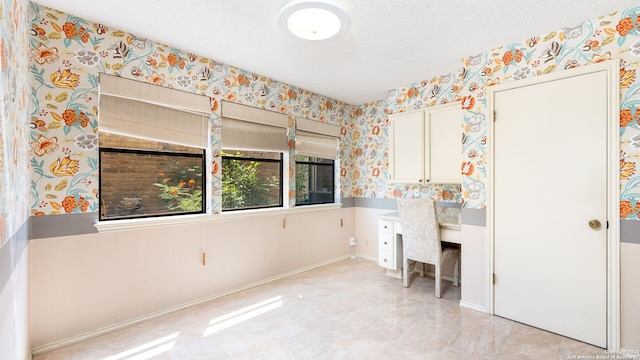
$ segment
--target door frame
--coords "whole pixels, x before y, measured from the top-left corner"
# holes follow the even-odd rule
[[[620,217],[619,213],[620,191],[620,173],[619,164],[620,142],[619,115],[620,110],[619,65],[618,58],[600,63],[557,72],[502,84],[498,84],[487,88],[488,112],[487,137],[488,145],[487,152],[489,163],[487,194],[487,238],[486,281],[487,311],[493,315],[495,306],[493,276],[495,269],[495,235],[493,207],[495,189],[494,178],[494,150],[495,93],[561,79],[599,72],[605,72],[607,76],[607,144],[608,148],[607,161],[607,219],[608,223],[607,238],[607,349],[612,351],[620,349]]]

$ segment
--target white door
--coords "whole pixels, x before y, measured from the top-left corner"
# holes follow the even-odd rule
[[[607,74],[601,71],[494,92],[495,121],[493,125],[494,157],[493,189],[492,193],[494,252],[494,314],[602,347],[607,347],[607,165],[608,154],[607,133]],[[600,228],[590,228],[590,220],[601,222]]]

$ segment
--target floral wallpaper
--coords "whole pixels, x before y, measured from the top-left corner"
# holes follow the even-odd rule
[[[29,2],[24,0],[0,0],[0,164],[0,247],[13,236],[27,220],[28,214],[28,205],[26,201],[29,185],[28,159],[29,155],[28,146],[28,123],[24,120],[29,118],[26,110],[29,92],[28,61],[28,18],[27,14]]]
[[[461,202],[464,207],[480,209],[486,206],[487,139],[486,126],[486,87],[494,84],[517,80],[616,58],[621,60],[620,174],[622,183],[620,210],[622,218],[640,219],[640,176],[636,167],[640,156],[640,113],[637,108],[640,97],[640,83],[636,75],[640,52],[640,8],[631,8],[461,59],[461,67],[451,73],[391,90],[386,99],[356,106],[343,103],[255,74],[146,39],[37,5],[31,4],[30,48],[32,97],[29,117],[32,129],[30,139],[31,190],[30,203],[33,216],[97,210],[97,130],[99,125],[97,96],[98,74],[102,72],[208,95],[212,101],[209,180],[212,186],[211,208],[215,212],[220,210],[220,103],[223,99],[289,114],[292,127],[293,117],[297,116],[342,125],[341,189],[337,192],[344,197],[395,198],[411,196],[431,196],[440,201]],[[388,116],[395,113],[432,106],[459,100],[465,115],[461,125],[461,184],[435,185],[392,184],[388,183]],[[289,197],[293,200],[295,190],[292,186]],[[294,177],[294,168],[289,168],[289,177]]]
[[[401,112],[425,108],[458,100],[458,78],[454,72],[425,81],[408,85],[388,92],[388,98],[384,101],[373,102],[357,107],[353,117],[355,121],[345,128],[343,142],[343,156],[348,159],[348,167],[342,169],[342,189],[353,197],[388,198],[398,198],[415,196],[424,197],[434,197],[437,201],[452,202],[462,202],[460,184],[400,184],[387,182],[389,163],[388,157],[389,115]]]
[[[463,207],[481,209],[486,207],[487,161],[486,94],[487,86],[587,65],[615,58],[620,58],[620,90],[621,94],[620,137],[621,144],[620,163],[621,191],[620,214],[621,218],[638,220],[640,211],[640,175],[638,165],[640,157],[640,82],[636,74],[640,63],[640,6],[614,13],[519,42],[502,46],[461,60],[461,68],[457,72],[389,91],[388,99],[356,107],[356,122],[350,125],[345,137],[343,154],[351,159],[350,167],[342,171],[347,183],[342,185],[353,196],[392,198],[411,196],[418,190],[422,196],[431,196],[442,201],[463,202]],[[388,173],[388,115],[398,112],[422,108],[460,99],[463,109],[461,167],[462,186],[392,185],[387,183]]]
[[[466,208],[484,208],[486,204],[487,136],[486,119],[487,104],[486,93],[487,86],[592,64],[615,58],[620,58],[620,139],[621,143],[620,164],[621,191],[620,216],[627,219],[639,219],[640,205],[640,176],[637,165],[640,159],[640,112],[637,106],[640,102],[640,82],[636,76],[640,61],[640,6],[601,17],[519,42],[503,46],[469,57],[462,59],[462,69],[459,74],[464,114],[464,136],[462,165],[463,181],[463,196]]]
[[[30,208],[34,216],[98,211],[98,86],[100,73],[107,73],[171,88],[207,95],[211,98],[210,138],[210,157],[208,171],[212,192],[208,209],[218,213],[221,209],[221,179],[220,164],[221,119],[220,106],[222,100],[240,103],[288,114],[291,128],[296,116],[338,125],[346,124],[354,113],[350,105],[231,66],[111,28],[108,24],[97,24],[35,4],[31,4],[30,67],[32,92],[30,112],[31,180]],[[295,200],[295,181],[290,181],[289,198],[292,206]],[[288,172],[290,179],[294,176],[293,161]]]

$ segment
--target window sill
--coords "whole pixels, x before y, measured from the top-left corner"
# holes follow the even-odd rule
[[[206,214],[182,215],[136,219],[128,219],[107,221],[99,222],[94,225],[98,232],[102,233],[114,231],[131,230],[158,227],[162,227],[206,223],[241,219],[283,215],[298,213],[325,211],[340,209],[342,204],[332,204],[306,205],[293,208],[288,208],[245,210],[227,212],[220,214]]]

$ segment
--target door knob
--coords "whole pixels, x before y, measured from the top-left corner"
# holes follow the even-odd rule
[[[589,221],[589,224],[590,228],[595,229],[599,229],[601,227],[601,223],[600,221],[596,219],[593,219]]]

